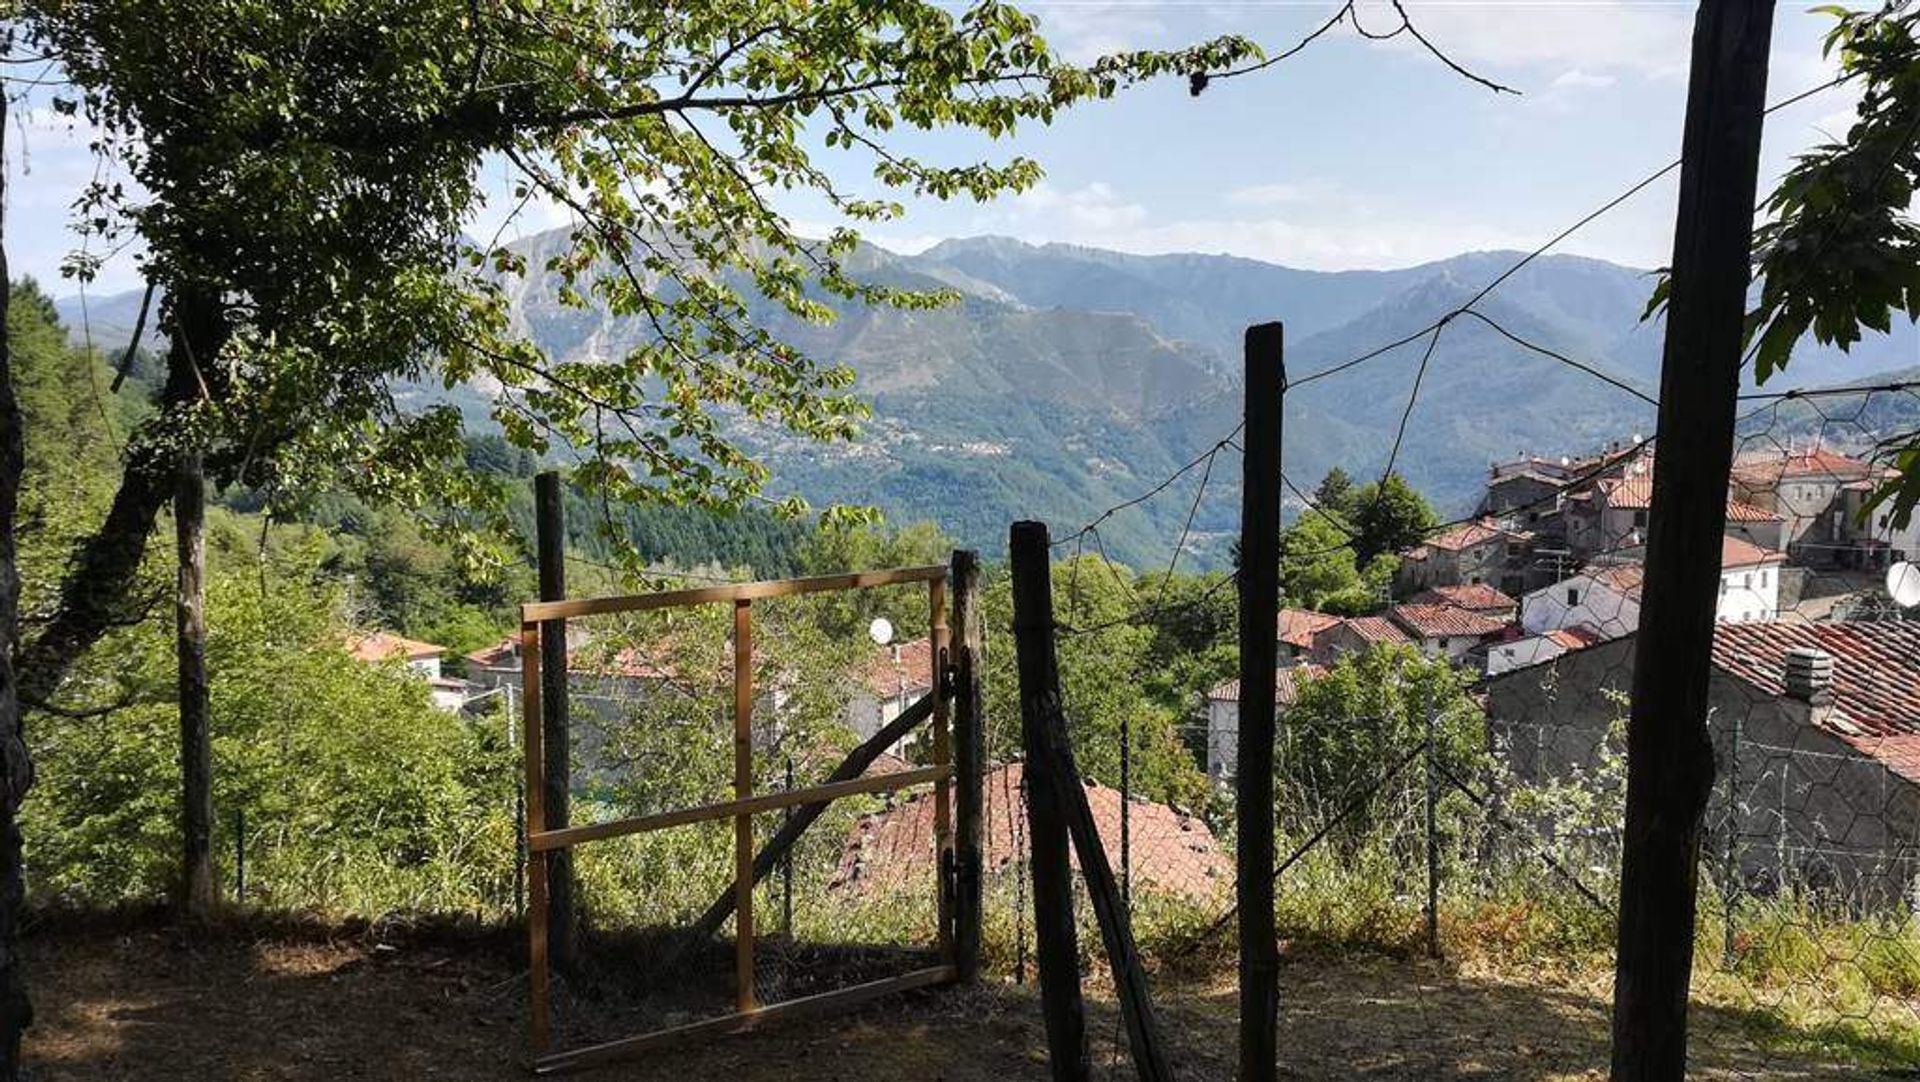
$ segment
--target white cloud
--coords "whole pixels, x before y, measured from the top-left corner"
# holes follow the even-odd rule
[[[1033,5],[1039,15],[1042,34],[1068,60],[1074,63],[1085,63],[1112,53],[1149,47],[1166,35],[1168,26],[1154,13],[1154,4],[1107,2],[1085,2]]]
[[[1302,183],[1275,183],[1246,186],[1229,191],[1224,198],[1227,203],[1238,206],[1267,206],[1304,203],[1325,199],[1329,193],[1326,185],[1315,182]]]
[[[1693,5],[1678,3],[1575,3],[1534,0],[1489,1],[1469,4],[1407,0],[1406,9],[1423,34],[1456,61],[1493,67],[1492,77],[1499,78],[1498,69],[1513,67],[1546,68],[1596,75],[1609,71],[1625,71],[1658,78],[1684,77],[1688,67]],[[1387,4],[1367,3],[1360,9],[1367,25],[1391,27],[1397,18]],[[1420,48],[1418,43],[1396,38],[1403,48]]]
[[[1497,218],[1465,222],[1436,217],[1410,218],[1382,210],[1360,195],[1322,190],[1317,184],[1252,186],[1228,194],[1226,202],[1244,211],[1203,218],[1157,221],[1142,207],[1108,184],[1096,182],[1064,192],[1044,185],[974,218],[967,233],[1005,233],[1034,243],[1063,242],[1145,254],[1180,252],[1228,253],[1308,269],[1328,270],[1406,266],[1474,250],[1530,247],[1540,239],[1497,223]]]
[[[1614,76],[1601,74],[1591,74],[1576,68],[1565,72],[1554,79],[1551,86],[1557,89],[1579,89],[1588,88],[1599,89],[1613,86],[1617,81]]]
[[[1074,229],[1100,231],[1133,228],[1145,220],[1147,212],[1141,204],[1122,200],[1109,184],[1096,181],[1076,189],[1063,190],[1043,182],[1016,197],[1014,202],[1021,211],[1059,221]]]

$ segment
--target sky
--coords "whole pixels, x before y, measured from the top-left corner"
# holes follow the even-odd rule
[[[1321,270],[1407,266],[1472,250],[1532,248],[1679,154],[1693,4],[1684,0],[1407,0],[1406,7],[1423,33],[1457,62],[1523,93],[1495,94],[1454,74],[1407,37],[1377,43],[1339,27],[1296,57],[1258,74],[1217,82],[1196,99],[1176,78],[1134,88],[997,143],[962,133],[909,134],[900,145],[927,158],[958,163],[1022,155],[1039,160],[1048,175],[1037,188],[990,203],[914,201],[903,219],[865,229],[870,239],[895,250],[918,251],[944,238],[987,233],[1148,253],[1187,251],[1230,254]],[[1327,19],[1338,0],[1028,0],[1050,41],[1071,59],[1084,60],[1115,49],[1178,46],[1225,33],[1243,34],[1278,52]],[[63,295],[76,287],[57,280],[60,262],[79,242],[67,225],[71,202],[96,173],[85,135],[31,100],[8,135],[7,249],[14,273],[32,275]],[[1639,267],[1663,266],[1670,252],[1676,187],[1672,176],[1578,233],[1557,249]],[[1777,101],[1827,81],[1836,70],[1819,49],[1830,19],[1784,3],[1777,13],[1768,100]],[[1764,188],[1807,146],[1845,133],[1855,98],[1840,86],[1770,117],[1761,167]],[[850,188],[878,192],[862,160],[822,150],[822,165]],[[823,232],[835,223],[824,203],[799,197],[781,206],[803,232]],[[131,251],[111,259],[89,291],[103,295],[137,286]],[[507,237],[567,224],[560,207],[534,204],[507,226]],[[1367,2],[1361,17],[1376,32],[1398,24],[1389,5]],[[471,223],[483,237],[499,222],[495,213]]]

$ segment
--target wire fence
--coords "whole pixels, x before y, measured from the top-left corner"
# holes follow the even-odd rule
[[[1289,1067],[1314,1078],[1605,1071],[1627,773],[1625,737],[1657,447],[1653,438],[1621,433],[1597,446],[1572,443],[1491,467],[1478,506],[1388,550],[1397,563],[1363,612],[1283,610],[1276,766],[1276,918],[1283,949],[1281,1043]],[[1890,565],[1920,556],[1920,516],[1905,524],[1876,498],[1897,475],[1892,454],[1920,434],[1920,380],[1903,374],[1844,385],[1742,393],[1720,572],[1709,731],[1718,779],[1702,813],[1690,1071],[1701,1077],[1846,1077],[1920,1063],[1920,628],[1880,584]],[[1235,825],[1230,790],[1238,723],[1238,682],[1191,688],[1172,728],[1209,786],[1200,798],[1146,769],[1165,726],[1151,715],[1103,717],[1100,687],[1155,682],[1154,658],[1127,672],[1100,668],[1121,632],[1152,631],[1226,605],[1230,629],[1236,576],[1175,592],[1176,569],[1194,541],[1191,509],[1164,565],[1138,574],[1107,559],[1101,528],[1158,500],[1197,510],[1241,447],[1235,427],[1165,478],[1053,540],[1061,664],[1105,675],[1068,688],[1064,707],[1105,843],[1184,1056],[1181,1077],[1224,1077],[1232,1067],[1205,1049],[1232,1036],[1210,981],[1231,957]],[[1376,541],[1362,536],[1402,459],[1440,339],[1471,322],[1506,345],[1651,405],[1651,394],[1604,363],[1529,337],[1476,306],[1553,246],[1665,175],[1646,177],[1413,332],[1290,380],[1289,393],[1417,346],[1407,397],[1375,478],[1373,504],[1327,507],[1298,476],[1281,478],[1299,516],[1321,516],[1340,539],[1315,548],[1282,542],[1282,569]],[[1126,1070],[1119,1026],[1094,1030],[1094,1063]],[[1032,932],[1010,908],[1017,976],[1024,976]],[[1027,905],[1019,862],[1002,904]]]

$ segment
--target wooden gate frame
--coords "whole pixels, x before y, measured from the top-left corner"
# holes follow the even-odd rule
[[[530,1044],[535,1073],[551,1073],[694,1038],[743,1031],[763,1023],[847,1006],[891,993],[955,981],[963,971],[954,944],[955,860],[950,787],[954,778],[948,704],[954,697],[947,618],[947,566],[928,565],[871,572],[723,585],[637,595],[527,603],[521,606],[522,703],[529,892]],[[543,624],[563,635],[566,619],[726,602],[733,604],[734,652],[734,800],[560,829],[547,829],[540,668]],[[736,1010],[726,1016],[550,1054],[548,854],[587,842],[730,818],[735,827]],[[758,1004],[754,994],[754,814],[934,782],[939,964],[901,975],[769,1005]],[[753,793],[751,728],[753,697],[751,608],[753,600],[911,583],[927,582],[933,689],[933,765],[906,771],[759,795]],[[978,844],[967,847],[977,863]]]

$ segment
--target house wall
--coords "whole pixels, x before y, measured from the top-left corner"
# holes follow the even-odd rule
[[[1769,622],[1777,619],[1779,607],[1780,567],[1773,565],[1764,565],[1757,567],[1730,569],[1722,572],[1715,620],[1722,623]]]
[[[1637,630],[1639,617],[1639,600],[1617,592],[1587,576],[1576,576],[1526,595],[1522,603],[1521,624],[1528,633],[1537,634],[1589,624],[1607,637],[1625,635]]]
[[[1208,699],[1207,704],[1208,732],[1206,766],[1208,774],[1215,779],[1224,780],[1232,777],[1237,759],[1237,732],[1239,716],[1239,703],[1234,701]]]
[[[1715,750],[1718,778],[1706,811],[1708,836],[1703,847],[1703,872],[1718,880],[1733,866],[1744,891],[1766,894],[1788,884],[1832,891],[1835,897],[1862,907],[1920,898],[1920,788],[1887,769],[1882,763],[1812,723],[1813,711],[1804,703],[1769,695],[1716,669],[1710,685],[1709,733]],[[1493,750],[1504,757],[1516,781],[1525,784],[1589,774],[1598,766],[1609,728],[1627,713],[1635,639],[1626,637],[1503,674],[1486,684],[1488,735]],[[1729,824],[1734,825],[1732,854],[1728,854]]]

